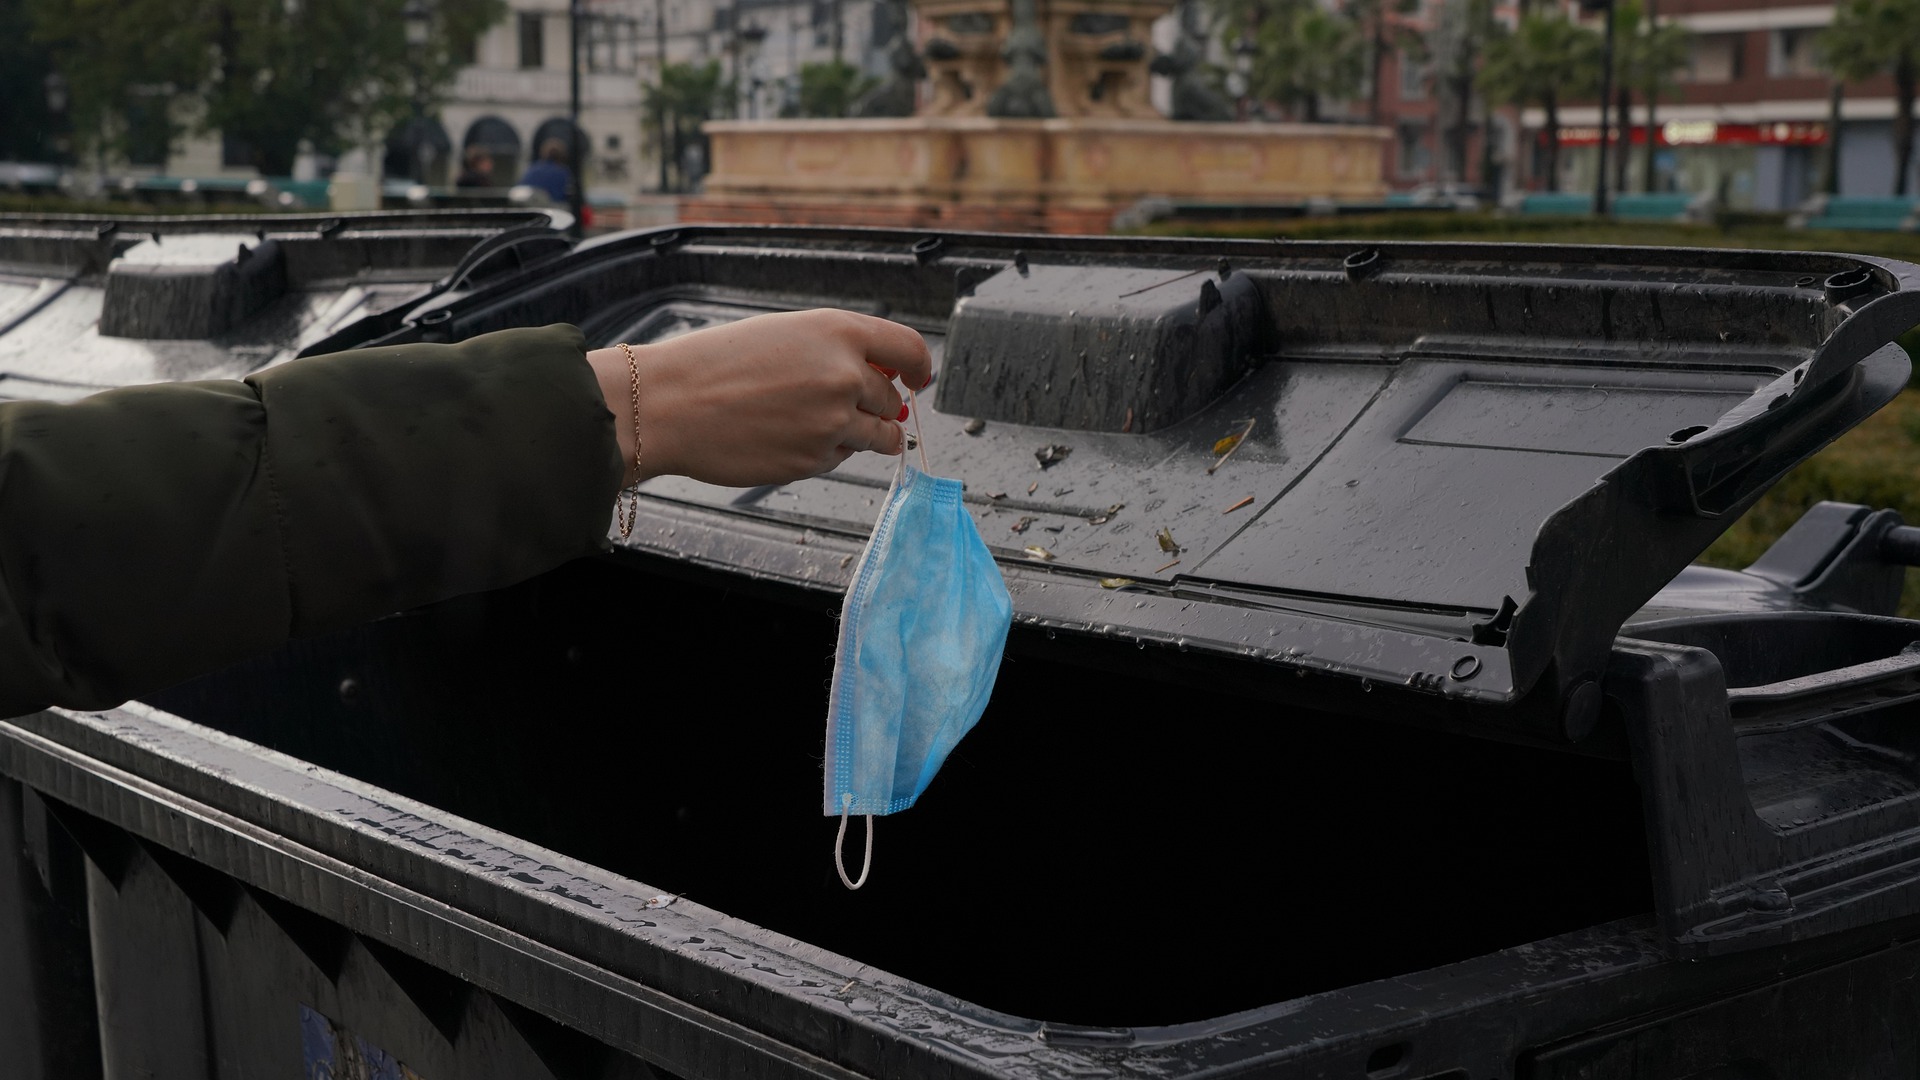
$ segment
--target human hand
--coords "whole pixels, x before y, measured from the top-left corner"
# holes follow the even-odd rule
[[[633,470],[633,425],[628,363],[621,348],[597,350],[588,355],[614,416],[629,483],[664,474],[676,474],[731,487],[783,483],[829,471],[857,451],[869,450],[892,455],[903,452],[906,408],[892,378],[919,389],[931,382],[931,357],[919,333],[897,323],[831,308],[763,315],[635,348],[639,372],[639,426],[643,449],[640,472]]]

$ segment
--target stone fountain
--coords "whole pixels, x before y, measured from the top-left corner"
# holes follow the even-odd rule
[[[703,194],[682,203],[683,221],[855,225],[1075,233],[1106,233],[1116,213],[1146,197],[1229,203],[1378,199],[1382,194],[1386,129],[1357,125],[1240,123],[1199,72],[1205,46],[1191,11],[1183,12],[1178,44],[1159,56],[1150,45],[1154,23],[1174,10],[1173,0],[912,0],[920,47],[903,34],[890,49],[892,76],[858,102],[850,119],[711,122],[707,126],[713,161]],[[1171,76],[1173,117],[1163,116],[1150,100],[1150,77]]]

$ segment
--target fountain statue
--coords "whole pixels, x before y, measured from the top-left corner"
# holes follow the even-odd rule
[[[1186,0],[1174,46],[1165,55],[1153,55],[1154,24],[1175,10],[1175,0],[910,0],[895,0],[897,33],[888,48],[889,76],[855,103],[849,119],[709,122],[712,167],[703,193],[681,204],[686,221],[842,224],[1054,232],[1107,232],[1116,213],[1144,198],[1240,203],[1379,198],[1387,130],[1360,125],[1242,123],[1204,74],[1205,40],[1193,0]],[[1151,80],[1156,74],[1170,79],[1170,118],[1153,105]]]

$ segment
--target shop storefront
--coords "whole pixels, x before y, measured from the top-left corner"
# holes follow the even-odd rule
[[[1659,125],[1651,150],[1654,156],[1654,190],[1716,195],[1730,208],[1780,211],[1794,208],[1818,187],[1827,137],[1827,124],[1814,122],[1724,123],[1707,120],[1674,120]],[[1570,191],[1591,190],[1598,163],[1598,127],[1562,127],[1560,189]],[[1648,142],[1645,124],[1631,128],[1626,190],[1642,191]],[[1543,149],[1546,137],[1542,132],[1537,140]]]

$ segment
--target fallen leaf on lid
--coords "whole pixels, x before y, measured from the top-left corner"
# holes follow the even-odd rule
[[[1254,496],[1248,496],[1236,502],[1223,510],[1223,514],[1232,512],[1247,506],[1251,504],[1254,500]]]
[[[1030,516],[1023,516],[1010,526],[1010,531],[1014,533],[1024,533],[1028,528],[1037,518]]]
[[[1179,554],[1182,550],[1172,536],[1169,528],[1162,528],[1155,536],[1161,551],[1171,554]]]
[[[985,421],[979,418],[968,419],[963,428],[965,433],[971,435],[976,435],[983,431],[985,426]]]
[[[1122,503],[1116,503],[1103,512],[1088,519],[1090,524],[1098,526],[1106,523],[1126,505]]]
[[[1032,495],[1037,491],[1038,486],[1038,482],[1034,480],[1029,486],[1027,490],[1027,494]]]
[[[1101,588],[1112,589],[1117,589],[1136,584],[1134,579],[1123,577],[1111,577],[1098,580]]]
[[[1057,444],[1049,444],[1036,451],[1035,457],[1042,469],[1048,468],[1069,456],[1072,450],[1069,446]]]
[[[1210,476],[1233,455],[1255,426],[1256,419],[1247,419],[1240,431],[1218,440],[1213,447],[1213,453],[1217,456],[1205,471]]]
[[[1053,553],[1044,547],[1037,545],[1029,545],[1024,548],[1025,554],[1032,558],[1044,561],[1051,561],[1056,557]]]
[[[986,492],[985,497],[990,500],[1000,500],[1006,498],[1006,492]]]

